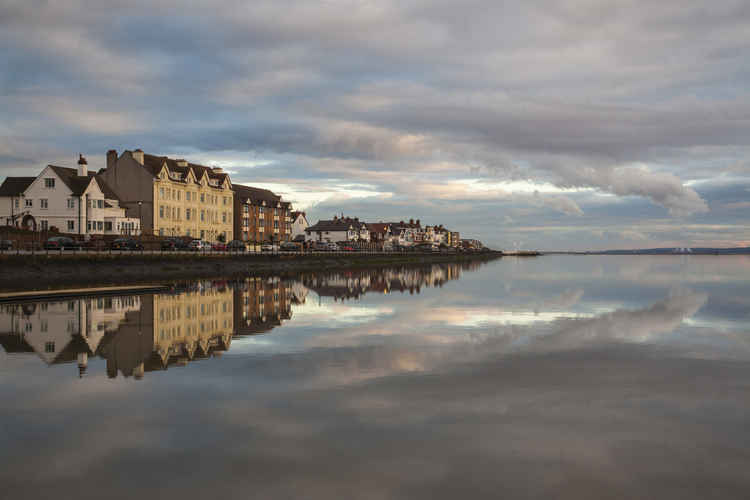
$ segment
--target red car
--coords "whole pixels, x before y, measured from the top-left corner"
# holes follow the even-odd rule
[[[226,251],[227,247],[225,243],[220,242],[216,242],[212,244],[212,250],[217,251]]]

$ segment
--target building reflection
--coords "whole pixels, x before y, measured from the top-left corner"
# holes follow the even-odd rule
[[[165,370],[171,366],[184,366],[193,361],[218,356],[229,349],[233,337],[262,334],[280,325],[292,316],[291,305],[305,301],[306,290],[297,287],[294,293],[291,281],[277,278],[249,278],[233,282],[200,282],[162,294],[92,298],[0,305],[0,342],[7,353],[34,353],[47,365],[77,363],[79,376],[86,373],[90,356],[106,359],[106,372],[111,379],[120,375],[140,379],[148,372]]]
[[[462,271],[474,270],[480,266],[479,262],[436,264],[421,266],[407,266],[378,269],[349,270],[336,273],[309,273],[301,276],[301,280],[305,287],[313,291],[320,297],[333,297],[335,301],[357,299],[367,293],[392,293],[396,292],[414,294],[419,294],[422,288],[429,287],[442,287],[445,282],[459,279]]]
[[[196,282],[174,289],[167,293],[90,298],[9,304],[0,304],[0,343],[7,353],[34,353],[47,365],[76,363],[80,377],[86,374],[90,357],[98,357],[106,361],[106,372],[111,379],[120,376],[142,379],[146,373],[186,365],[194,361],[219,356],[230,348],[233,338],[267,333],[292,317],[292,306],[305,304],[309,290],[321,297],[332,297],[336,300],[355,299],[367,293],[418,293],[425,287],[439,287],[448,281],[458,279],[463,271],[478,267],[478,262],[460,263],[304,274],[293,280],[279,277],[250,277],[235,281]]]

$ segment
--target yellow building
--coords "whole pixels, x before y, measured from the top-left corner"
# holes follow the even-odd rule
[[[107,168],[100,173],[121,200],[120,206],[127,208],[127,216],[140,218],[143,232],[164,236],[188,236],[212,241],[219,240],[229,241],[233,239],[233,222],[234,194],[229,176],[220,169],[189,163],[185,160],[145,154],[142,150],[125,151],[118,157],[117,152],[111,149],[107,154]]]
[[[197,354],[207,354],[214,345],[220,345],[224,350],[228,349],[234,330],[234,291],[230,288],[208,288],[200,291],[191,291],[187,293],[154,295],[153,310],[154,317],[153,342],[153,352],[157,354],[165,365],[170,357],[183,357],[186,361],[191,359]]]

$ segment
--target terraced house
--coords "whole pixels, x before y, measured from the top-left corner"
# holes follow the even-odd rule
[[[120,205],[126,208],[128,216],[141,218],[143,232],[163,236],[186,236],[212,241],[221,240],[228,241],[234,238],[233,226],[234,194],[229,176],[220,168],[213,168],[191,163],[184,160],[146,154],[138,148],[134,151],[124,151],[119,157],[115,149],[107,152],[107,167],[99,173],[120,199]]]
[[[253,242],[277,242],[288,241],[292,232],[291,223],[291,202],[282,201],[282,197],[268,190],[240,185],[233,185],[235,194],[234,214],[235,212],[234,231],[238,240]]]

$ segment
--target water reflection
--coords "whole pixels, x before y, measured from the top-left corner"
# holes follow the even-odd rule
[[[0,342],[7,353],[35,353],[48,365],[77,363],[79,377],[86,373],[90,356],[106,359],[106,374],[111,378],[121,376],[142,379],[146,372],[164,370],[173,365],[184,366],[193,361],[219,356],[230,348],[233,338],[266,333],[292,317],[292,304],[304,305],[311,290],[319,297],[333,297],[334,301],[359,298],[366,293],[406,292],[419,294],[423,287],[441,287],[446,281],[458,279],[462,270],[477,269],[479,263],[466,263],[351,271],[336,273],[306,273],[294,279],[275,277],[251,277],[237,281],[197,282],[177,287],[168,293],[31,302],[0,305]]]
[[[73,490],[79,498],[129,498],[148,495],[177,499],[219,495],[223,498],[457,498],[745,498],[750,490],[750,430],[750,286],[750,259],[548,257],[532,260],[503,259],[475,271],[459,266],[425,266],[193,284],[164,295],[77,301],[33,305],[21,304],[3,309],[0,360],[0,424],[0,454],[7,456],[0,477],[7,498],[67,498]],[[74,376],[82,352],[90,365],[83,379]]]
[[[142,378],[146,372],[166,369],[173,364],[183,366],[192,361],[217,356],[230,348],[232,338],[268,332],[291,317],[291,303],[303,301],[307,291],[296,286],[297,296],[292,292],[292,281],[273,278],[252,277],[241,281],[229,282],[201,282],[178,288],[170,293],[75,299],[34,303],[4,304],[0,307],[0,342],[7,353],[35,353],[48,365],[77,362],[80,377],[86,372],[90,355],[106,359],[106,373],[112,379],[119,373],[126,377]]]

